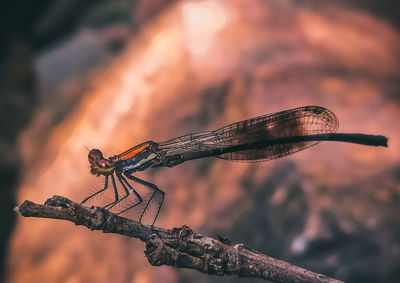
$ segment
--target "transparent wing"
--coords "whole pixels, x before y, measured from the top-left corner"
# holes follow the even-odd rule
[[[335,132],[338,126],[338,121],[335,115],[327,109],[317,106],[306,106],[265,115],[234,123],[214,131],[209,131],[182,136],[165,142],[159,143],[159,148],[165,152],[166,156],[177,155],[181,155],[185,156],[194,152],[210,152],[216,149],[224,149],[247,144],[252,144],[262,141],[299,136],[331,133]],[[264,161],[278,158],[295,153],[318,143],[318,141],[304,141],[298,142],[270,145],[264,147],[251,149],[242,150],[226,153],[216,156],[224,159],[242,161]]]

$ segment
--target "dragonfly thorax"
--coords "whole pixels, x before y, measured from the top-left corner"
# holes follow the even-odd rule
[[[88,155],[89,164],[90,162],[91,173],[98,176],[101,175],[105,175],[105,176],[113,174],[114,171],[116,166],[116,161],[113,157],[109,158],[108,159],[103,157],[103,155],[101,151],[97,149],[91,149]]]

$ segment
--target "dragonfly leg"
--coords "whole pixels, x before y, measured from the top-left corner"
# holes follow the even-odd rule
[[[114,206],[114,204],[118,203],[119,197],[117,188],[115,180],[114,175],[111,175],[112,185],[114,190],[115,200],[112,202],[104,206],[103,208],[110,210],[109,206]]]
[[[117,177],[123,188],[126,194],[122,198],[115,202],[110,206],[108,208],[109,210],[117,204],[121,202],[129,196],[131,192],[134,193],[137,199],[137,202],[128,208],[122,211],[124,211],[134,207],[140,204],[143,200],[142,198],[132,187],[121,174],[117,174]],[[121,213],[123,212],[118,212],[117,215]]]
[[[142,203],[143,201],[142,197],[137,193],[135,189],[133,189],[133,188],[124,177],[124,176],[121,175],[121,178],[124,182],[129,188],[131,192],[133,192],[138,199],[138,202],[137,202],[121,211],[116,214],[117,215],[119,215],[129,210]],[[140,223],[140,220],[139,221]]]
[[[95,196],[104,191],[108,188],[108,176],[106,176],[105,179],[105,183],[103,188],[91,195],[85,198],[80,204],[84,204],[85,203],[90,199]]]
[[[158,206],[157,212],[153,221],[152,226],[154,226],[154,224],[158,216],[164,200],[165,193],[161,190],[155,185],[149,182],[147,182],[136,177],[135,177],[132,175],[125,173],[125,176],[131,180],[139,183],[153,190],[153,192],[141,214],[140,219],[139,217],[139,222],[141,222],[141,220],[144,214],[153,198],[157,193],[161,194],[161,199]]]

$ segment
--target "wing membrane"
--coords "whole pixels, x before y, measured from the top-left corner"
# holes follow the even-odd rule
[[[159,144],[159,148],[165,152],[167,156],[179,154],[183,156],[197,152],[213,152],[213,150],[232,148],[243,145],[250,144],[255,144],[261,141],[273,140],[298,136],[334,133],[338,126],[338,121],[335,115],[327,109],[317,106],[306,106],[265,115],[238,122],[221,128],[217,130],[185,135]],[[268,146],[251,149],[240,150],[222,154],[215,157],[229,160],[244,161],[264,161],[278,158],[295,153],[318,143],[320,141],[303,141],[299,142],[276,144],[269,144]]]

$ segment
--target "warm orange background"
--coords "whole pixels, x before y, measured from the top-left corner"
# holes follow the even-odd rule
[[[331,109],[340,119],[339,131],[387,135],[390,139],[389,148],[377,148],[340,143],[326,142],[289,157],[265,163],[242,163],[213,159],[193,161],[175,167],[152,170],[137,174],[142,178],[156,184],[166,192],[166,200],[156,225],[169,228],[186,224],[197,231],[212,236],[218,234],[273,256],[340,279],[361,282],[391,280],[398,275],[400,228],[399,224],[400,176],[399,112],[400,34],[385,22],[360,11],[329,7],[296,6],[290,2],[244,1],[207,1],[177,2],[164,11],[131,39],[122,53],[107,66],[99,68],[90,74],[90,84],[69,116],[52,129],[48,139],[41,138],[41,128],[45,114],[39,110],[28,129],[20,136],[19,145],[26,166],[18,193],[18,203],[26,199],[41,203],[53,195],[62,195],[79,202],[100,184],[89,172],[86,147],[101,149],[107,157],[147,140],[161,141],[187,133],[217,128],[236,121],[268,113],[305,105],[320,105]],[[143,253],[144,245],[136,239],[90,231],[66,222],[18,217],[17,225],[12,235],[7,262],[9,282],[226,282],[236,279],[232,277],[223,279],[188,270],[179,270],[169,267],[152,267],[146,260]]]

